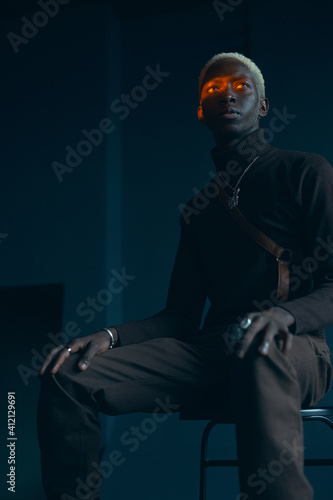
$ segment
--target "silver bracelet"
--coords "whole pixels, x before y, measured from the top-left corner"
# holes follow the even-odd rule
[[[110,347],[108,348],[112,349],[115,345],[115,340],[114,335],[112,331],[110,329],[106,328],[104,328],[104,327],[99,330],[101,331],[106,331],[110,336]]]

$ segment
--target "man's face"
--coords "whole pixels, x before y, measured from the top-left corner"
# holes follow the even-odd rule
[[[240,138],[250,133],[259,127],[259,116],[265,116],[268,111],[268,100],[259,98],[258,91],[253,77],[247,67],[237,61],[222,61],[214,64],[210,67],[206,74],[201,94],[201,104],[198,109],[198,116],[200,121],[205,124],[214,134],[216,139],[221,137],[230,138]]]

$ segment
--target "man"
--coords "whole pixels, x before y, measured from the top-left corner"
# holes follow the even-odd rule
[[[212,131],[216,146],[211,152],[219,175],[184,207],[181,217],[181,237],[168,292],[166,308],[150,318],[109,327],[92,335],[74,340],[53,350],[40,370],[42,383],[38,414],[38,429],[42,458],[43,485],[49,500],[78,498],[78,484],[89,486],[92,499],[97,499],[101,478],[98,474],[99,411],[112,415],[141,411],[154,413],[157,419],[163,411],[179,410],[184,407],[225,409],[235,417],[239,460],[240,500],[311,500],[313,491],[303,472],[303,439],[300,406],[317,404],[330,387],[332,375],[329,352],[322,329],[333,322],[333,262],[331,244],[333,229],[332,203],[333,173],[329,164],[319,155],[274,149],[265,140],[258,121],[269,112],[262,73],[252,61],[237,53],[224,53],[213,57],[202,70],[199,80],[200,105],[198,109],[198,119]],[[289,298],[279,296],[277,260],[238,226],[230,212],[236,208],[259,230],[282,247],[302,256],[300,262],[290,264]],[[243,337],[239,344],[234,344],[229,325],[241,321]],[[198,331],[207,295],[211,304],[202,329]],[[278,475],[267,477],[267,467],[277,462],[280,466]],[[218,191],[223,184],[230,209],[222,205]],[[198,199],[209,192],[209,202],[199,206]],[[158,407],[156,401],[165,402]]]

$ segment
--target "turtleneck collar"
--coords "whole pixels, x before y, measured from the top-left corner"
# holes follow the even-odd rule
[[[215,147],[210,151],[217,171],[224,170],[229,160],[236,161],[243,169],[252,161],[270,147],[264,137],[264,129],[256,129],[235,146],[229,149],[222,149]]]

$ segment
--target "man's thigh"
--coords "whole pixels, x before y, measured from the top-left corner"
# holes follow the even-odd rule
[[[55,377],[58,384],[73,397],[82,403],[93,407],[102,412],[113,415],[140,411],[145,412],[151,412],[156,408],[157,400],[166,402],[170,405],[171,411],[179,411],[183,406],[190,407],[198,407],[210,403],[211,398],[218,398],[220,402],[227,398],[226,389],[223,385],[224,373],[226,366],[223,347],[201,344],[194,345],[170,338],[160,338],[141,343],[112,349],[102,354],[95,356],[86,371],[82,371],[76,368],[81,354],[72,354],[62,366]]]
[[[318,403],[329,389],[332,381],[332,366],[330,360],[330,352],[326,342],[310,334],[302,334],[293,337],[293,343],[291,351],[288,354],[288,359],[295,373],[300,387],[302,406],[312,406]]]

